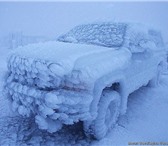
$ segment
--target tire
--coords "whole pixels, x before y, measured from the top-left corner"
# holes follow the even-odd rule
[[[87,137],[98,139],[98,140],[103,138],[108,132],[108,131],[114,127],[118,118],[119,114],[120,101],[120,97],[118,93],[115,91],[113,91],[105,90],[102,94],[98,107],[98,114],[95,120],[91,122],[84,122],[84,130]]]

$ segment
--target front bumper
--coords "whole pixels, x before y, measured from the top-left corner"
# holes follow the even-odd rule
[[[35,115],[36,117],[36,122],[39,126],[39,128],[48,130],[50,132],[54,132],[60,129],[63,123],[64,124],[70,125],[76,122],[81,121],[87,120],[91,118],[89,110],[92,99],[92,96],[86,91],[75,91],[63,89],[53,90],[49,91],[45,90],[41,90],[38,88],[32,87],[18,83],[13,81],[14,82],[7,83],[6,88],[7,91],[9,95],[12,99],[12,109],[22,115],[25,116],[29,117],[31,115]]]

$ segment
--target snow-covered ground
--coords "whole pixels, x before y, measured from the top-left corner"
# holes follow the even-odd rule
[[[9,145],[14,146],[22,146],[31,145],[36,146],[40,145],[44,146],[73,145],[91,145],[95,146],[118,145],[127,145],[132,142],[167,142],[168,136],[168,116],[165,115],[168,113],[168,74],[164,74],[161,76],[160,85],[154,88],[147,87],[143,87],[129,96],[128,109],[126,115],[119,118],[118,124],[105,138],[99,141],[89,139],[85,137],[82,131],[82,123],[77,124],[72,126],[66,126],[60,131],[56,133],[50,134],[44,131],[38,129],[38,126],[34,122],[34,118],[25,118],[14,115],[10,110],[10,104],[2,93],[3,81],[5,77],[6,65],[6,57],[9,50],[5,50],[1,49],[0,68],[0,85],[1,89],[0,104],[0,146],[7,146]]]
[[[0,62],[0,117],[5,116],[7,116],[12,113],[10,111],[9,103],[8,99],[5,98],[5,96],[3,96],[3,88],[5,75],[7,68],[7,64],[6,60],[8,55],[9,49],[6,49],[0,48],[0,55],[1,53]]]

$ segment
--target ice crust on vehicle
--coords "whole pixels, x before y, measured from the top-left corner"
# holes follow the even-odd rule
[[[19,112],[19,114],[29,117],[30,115],[34,114],[37,116],[36,121],[40,128],[48,130],[50,132],[54,132],[60,129],[62,124],[72,124],[81,120],[85,120],[91,118],[90,111],[90,104],[93,98],[92,91],[93,87],[95,81],[102,76],[109,73],[117,68],[124,68],[128,63],[131,56],[130,52],[126,49],[117,50],[113,48],[108,48],[96,46],[88,45],[74,45],[79,47],[76,49],[81,49],[85,48],[87,52],[82,51],[75,55],[77,60],[73,57],[67,61],[66,65],[64,61],[64,65],[69,67],[68,71],[61,74],[56,71],[51,70],[51,65],[58,65],[59,63],[59,68],[66,68],[58,61],[56,57],[57,55],[60,57],[60,61],[66,59],[65,56],[61,58],[58,53],[52,61],[50,60],[44,60],[40,55],[34,56],[30,58],[30,56],[36,54],[31,54],[34,49],[33,47],[25,48],[25,47],[10,58],[8,66],[9,68],[9,76],[7,80],[7,88],[9,92],[10,97],[12,97],[13,103],[12,105],[14,110]],[[53,121],[57,121],[60,126],[58,127],[54,127],[52,131],[50,126]],[[50,48],[46,48],[47,44],[41,44],[45,53]],[[58,42],[48,42],[52,44],[57,44],[55,50],[62,43]],[[62,51],[66,51],[62,47]],[[38,54],[43,50],[39,50]],[[70,45],[66,43],[67,47]],[[109,63],[113,61],[113,64]],[[23,53],[25,55],[20,55]],[[61,88],[63,90],[58,90]],[[51,46],[54,48],[54,45]],[[95,50],[91,48],[95,48]]]
[[[14,53],[18,55],[14,55],[10,58],[8,66],[11,71],[10,76],[8,79],[10,81],[14,79],[20,82],[27,82],[30,86],[35,85],[41,88],[55,88],[61,86],[66,86],[71,88],[71,86],[81,87],[81,89],[87,88],[85,83],[92,82],[104,74],[110,72],[112,68],[123,67],[128,61],[131,55],[129,51],[125,48],[115,51],[115,48],[108,48],[99,46],[85,45],[57,42],[49,42],[43,44],[43,43],[36,45],[32,45],[22,48],[17,49]],[[33,51],[37,47],[41,48]],[[114,63],[112,64],[110,63],[110,59]],[[44,54],[48,54],[47,55],[43,57]],[[51,59],[48,58],[51,56]],[[50,50],[51,52],[47,51]]]
[[[20,114],[28,117],[34,114],[36,122],[39,126],[39,128],[47,130],[50,132],[54,132],[58,130],[62,127],[62,124],[72,124],[76,122],[88,120],[96,116],[97,112],[96,106],[98,103],[98,99],[102,86],[112,86],[107,81],[117,74],[119,79],[121,74],[118,74],[117,70],[124,74],[125,70],[130,76],[135,74],[138,70],[137,69],[139,60],[148,58],[152,51],[162,47],[162,38],[159,39],[159,32],[149,30],[145,27],[141,27],[141,25],[134,25],[118,23],[117,24],[107,23],[101,23],[103,24],[83,25],[78,27],[57,39],[60,41],[54,41],[29,45],[22,47],[20,47],[13,51],[8,63],[8,75],[6,88],[10,97],[12,98],[12,104],[13,110],[17,111]],[[122,91],[121,95],[126,96],[127,90],[134,90],[147,83],[146,80],[151,77],[157,72],[157,68],[149,68],[149,74],[142,72],[145,77],[143,79],[134,77],[135,81],[130,80],[132,88],[128,86]],[[152,66],[157,63],[157,59],[156,59],[149,63]],[[96,82],[101,81],[102,84],[98,84],[94,86]],[[121,101],[126,104],[127,98]],[[140,54],[145,53],[144,58]],[[78,31],[83,33],[79,35]],[[126,68],[132,66],[135,68]],[[94,99],[95,103],[91,104]],[[143,71],[143,66],[141,66]]]

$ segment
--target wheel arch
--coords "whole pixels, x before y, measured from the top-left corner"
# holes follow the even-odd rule
[[[126,110],[127,106],[127,98],[128,98],[125,88],[126,90],[125,76],[124,78],[123,73],[112,73],[114,74],[109,74],[98,79],[95,83],[93,91],[93,95],[94,97],[90,108],[92,117],[95,118],[97,116],[98,106],[103,90],[107,88],[111,88],[113,90],[117,91],[119,94],[121,98],[120,114],[124,114]]]
[[[164,52],[163,56],[160,57],[157,63],[157,67],[159,67],[163,69],[164,71],[167,67],[167,56]]]
[[[163,59],[159,61],[157,67],[158,67],[162,70],[164,70],[166,68],[166,64],[167,65],[165,60]]]

